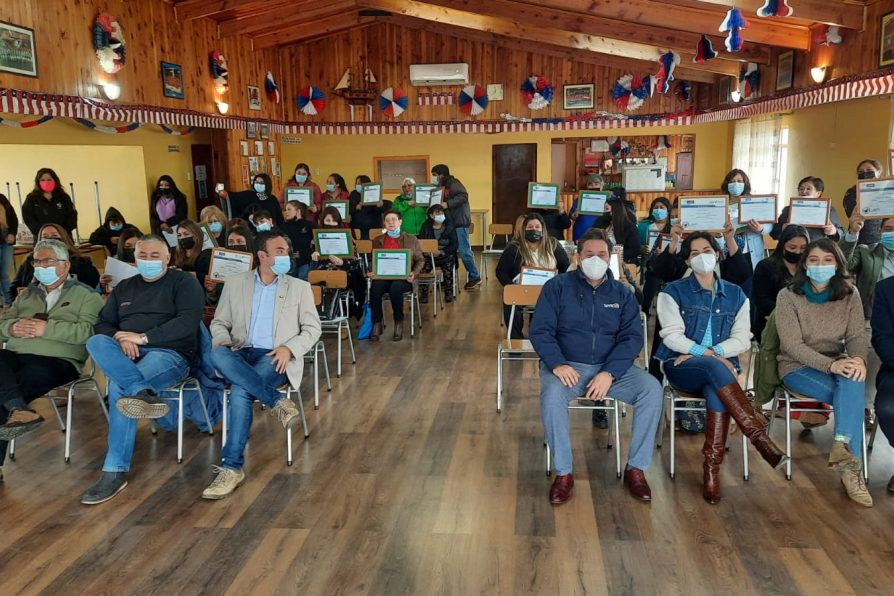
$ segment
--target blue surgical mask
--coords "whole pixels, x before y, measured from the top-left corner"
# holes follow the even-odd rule
[[[299,184],[303,184],[305,183],[307,179],[307,175],[303,174],[295,174],[295,181]]]
[[[146,279],[154,279],[162,275],[164,271],[164,267],[161,260],[146,260],[136,259],[136,266],[141,276]]]
[[[730,195],[736,197],[740,196],[744,193],[745,187],[744,182],[732,182],[727,185],[727,189]]]
[[[215,221],[215,222],[210,222],[209,227],[212,233],[216,234],[220,234],[223,228],[223,224],[220,222]]]
[[[826,284],[836,275],[836,265],[808,265],[806,269],[807,277],[812,281],[818,284]]]
[[[889,232],[882,232],[880,238],[880,242],[886,249],[890,250],[894,250],[894,231]]]
[[[271,268],[273,272],[277,275],[281,275],[285,274],[289,272],[291,268],[291,257],[287,255],[278,255],[274,257],[274,262]]]
[[[50,286],[57,282],[60,276],[56,273],[56,269],[54,265],[53,267],[34,267],[34,276],[39,282],[45,286]]]
[[[673,226],[679,224],[679,220],[680,221],[678,217],[673,217],[675,218],[670,218],[670,224]]]
[[[327,183],[326,186],[327,193],[328,192],[332,192],[336,189],[336,185],[334,184]]]
[[[273,228],[272,227],[270,223],[265,221],[266,222],[257,223],[256,228],[258,232],[265,232],[269,231]]]
[[[109,228],[113,231],[121,231],[123,228],[123,224],[110,224]]]
[[[440,177],[436,175],[433,175],[431,183],[435,185],[440,185]]]
[[[363,188],[362,184],[356,184],[355,187],[355,191],[358,193],[362,193],[362,188]]]
[[[433,220],[437,223],[441,224],[442,223],[446,220],[446,218],[444,214],[438,214],[433,217]]]
[[[258,193],[264,193],[266,188],[266,185],[262,183],[259,183],[255,182],[253,186],[255,191]]]
[[[392,230],[386,230],[387,235],[392,238],[396,238],[400,237],[401,231],[399,227],[398,229]]]
[[[663,208],[654,208],[652,211],[652,215],[655,220],[665,220],[668,215],[668,210]]]

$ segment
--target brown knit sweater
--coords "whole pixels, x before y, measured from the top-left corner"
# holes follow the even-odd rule
[[[844,299],[820,304],[810,303],[805,296],[794,293],[790,288],[786,288],[778,294],[775,312],[777,329],[780,337],[779,372],[780,378],[804,366],[828,373],[832,363],[843,356],[867,358],[868,343],[861,299],[856,289]]]

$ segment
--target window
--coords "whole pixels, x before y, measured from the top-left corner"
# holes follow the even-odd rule
[[[786,127],[781,129],[779,139],[778,156],[777,161],[778,165],[777,170],[777,183],[775,188],[772,192],[779,196],[778,209],[780,213],[784,205],[788,203],[789,196],[786,193],[789,140],[789,128]]]
[[[781,137],[781,117],[777,115],[766,117],[757,117],[736,122],[734,136],[733,159],[733,168],[745,171],[750,178],[752,194],[771,194],[779,192],[780,184],[784,185],[785,180],[780,161]],[[788,129],[784,129],[786,133],[785,154],[787,158],[787,137]]]

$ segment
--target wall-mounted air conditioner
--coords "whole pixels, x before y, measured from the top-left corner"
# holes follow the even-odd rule
[[[415,86],[454,85],[466,85],[469,81],[469,65],[465,63],[454,63],[452,64],[418,64],[410,65],[409,71],[411,84]]]

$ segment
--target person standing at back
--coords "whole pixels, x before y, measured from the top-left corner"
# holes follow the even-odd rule
[[[36,241],[39,230],[46,224],[51,223],[60,224],[71,236],[77,227],[78,215],[71,198],[65,191],[55,171],[49,168],[42,168],[37,171],[34,188],[27,196],[22,206],[22,213],[24,222],[33,235]]]
[[[458,252],[467,270],[469,279],[463,288],[468,290],[476,288],[481,282],[480,275],[476,265],[469,238],[469,227],[471,223],[471,214],[467,190],[458,179],[451,175],[448,166],[444,164],[437,164],[431,170],[433,184],[443,187],[444,191],[441,206],[447,210],[447,217],[455,228],[458,242]]]

